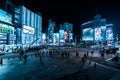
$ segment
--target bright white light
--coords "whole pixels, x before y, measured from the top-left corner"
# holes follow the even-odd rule
[[[46,34],[43,33],[42,35],[42,39],[46,39]]]

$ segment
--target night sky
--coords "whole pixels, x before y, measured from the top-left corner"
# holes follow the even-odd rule
[[[14,1],[15,4],[19,4],[23,3],[25,6],[34,11],[38,11],[38,12],[42,13],[43,25],[43,32],[45,32],[45,31],[48,26],[48,19],[51,19],[56,22],[56,24],[58,27],[60,23],[64,22],[68,22],[72,23],[74,27],[73,30],[73,31],[75,35],[80,33],[80,25],[85,22],[93,19],[93,15],[94,16],[97,14],[101,14],[102,19],[103,18],[106,18],[108,24],[109,23],[113,23],[114,27],[113,25],[114,36],[116,36],[117,33],[120,34],[120,5],[119,5],[120,3],[112,0],[94,0],[96,1],[92,0],[58,0],[60,1],[56,0],[55,1],[53,0],[11,0],[9,1]]]

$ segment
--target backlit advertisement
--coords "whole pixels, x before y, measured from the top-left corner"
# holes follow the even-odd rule
[[[53,40],[54,43],[59,43],[59,33],[54,33]]]
[[[69,41],[73,40],[73,34],[71,33],[69,33]]]
[[[44,32],[42,35],[42,44],[45,45],[46,45],[46,34]]]
[[[10,26],[9,26],[5,24],[1,24],[0,22],[0,33],[7,33],[8,31],[9,29],[10,31]]]
[[[34,34],[34,28],[27,26],[24,25],[23,30],[24,33],[33,34]]]
[[[107,28],[106,33],[106,39],[108,40],[112,40],[113,38],[113,33],[112,28]]]
[[[83,34],[82,39],[86,41],[86,40],[90,41],[93,40],[93,29],[91,28],[85,28],[87,29],[83,29],[83,33],[82,36]]]
[[[102,36],[101,28],[95,28],[95,40],[101,40]]]
[[[64,38],[65,42],[69,42],[69,35],[67,31],[65,31],[64,34]]]
[[[59,30],[59,32],[60,42],[64,42],[64,30]]]
[[[0,33],[0,44],[6,44],[7,42],[7,34],[5,33]]]
[[[11,24],[12,22],[12,15],[11,15],[7,13],[1,9],[0,10],[0,21],[6,22]]]

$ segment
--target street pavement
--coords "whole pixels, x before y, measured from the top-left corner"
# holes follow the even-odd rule
[[[24,59],[23,58],[20,62],[19,58],[4,59],[4,62],[2,66],[0,66],[0,80],[120,80],[120,76],[119,78],[120,72],[119,65],[117,65],[113,63],[109,63],[111,65],[107,65],[105,64],[107,59],[111,58],[111,55],[106,55],[103,59],[101,56],[97,51],[92,55],[88,49],[77,49],[71,50],[73,49],[67,50],[68,49],[64,50],[60,50],[63,52],[63,51],[67,51],[70,52],[70,57],[61,57],[61,55],[49,56],[45,54],[42,57],[33,55],[28,57],[27,58],[26,63],[24,63]],[[84,52],[85,54],[87,50],[89,52],[89,56],[84,64],[82,63],[81,59],[84,55]],[[76,56],[76,51],[79,52],[79,58],[74,56]],[[34,55],[34,52],[30,53],[32,54],[33,53]],[[115,67],[116,66],[118,67]]]

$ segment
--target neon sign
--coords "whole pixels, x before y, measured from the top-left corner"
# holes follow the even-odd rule
[[[33,34],[34,34],[34,28],[27,26],[24,25],[23,30],[24,33]]]
[[[10,26],[4,24],[0,24],[0,32],[3,33],[7,33],[8,31],[9,29],[10,31]]]
[[[0,9],[0,21],[3,21],[11,24],[12,22],[12,15],[11,15]]]

